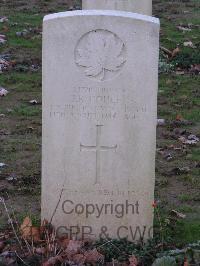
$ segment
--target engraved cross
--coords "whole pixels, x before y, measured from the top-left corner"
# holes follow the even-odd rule
[[[105,146],[101,145],[101,132],[103,125],[97,125],[96,128],[96,146],[88,146],[80,144],[80,151],[95,151],[96,155],[96,173],[95,184],[99,184],[100,182],[100,175],[101,157],[101,151],[115,150],[116,152],[117,146],[118,145],[112,146]]]

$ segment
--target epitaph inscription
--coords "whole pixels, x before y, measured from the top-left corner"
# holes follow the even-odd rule
[[[101,152],[103,151],[107,151],[112,150],[116,151],[117,147],[117,145],[113,146],[105,146],[101,145],[101,132],[103,125],[97,125],[96,128],[96,146],[88,146],[81,144],[80,145],[80,151],[95,151],[96,155],[96,177],[94,185],[99,184],[100,184],[100,176]]]
[[[75,50],[75,61],[77,65],[83,69],[85,76],[93,78],[99,81],[104,81],[116,76],[122,68],[126,60],[125,51],[125,45],[121,39],[115,34],[109,31],[98,29],[100,30],[95,30],[85,34],[79,41],[77,46]]]
[[[114,121],[118,119],[128,121],[134,120],[138,118],[143,114],[148,113],[148,109],[146,105],[142,105],[137,103],[134,98],[126,95],[126,90],[122,89],[99,87],[94,88],[92,87],[74,87],[71,93],[65,104],[60,105],[60,104],[51,105],[50,108],[49,114],[51,118],[64,119],[71,119],[76,120],[80,118],[93,121],[99,124],[99,122]]]

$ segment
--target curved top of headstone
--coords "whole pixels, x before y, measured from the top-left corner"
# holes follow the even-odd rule
[[[82,9],[92,9],[97,10],[95,9],[110,10],[117,10],[126,11],[130,12],[139,13],[151,16],[152,14],[152,0],[82,0]]]
[[[97,15],[102,16],[114,16],[127,18],[131,18],[137,20],[142,20],[148,22],[159,24],[160,24],[159,19],[154,17],[151,17],[149,16],[136,13],[120,11],[110,10],[78,10],[76,11],[72,11],[62,12],[46,15],[44,18],[44,22],[49,20],[67,17],[80,16],[93,16]]]

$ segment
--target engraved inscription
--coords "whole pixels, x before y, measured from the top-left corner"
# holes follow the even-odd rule
[[[137,191],[131,190],[119,190],[121,189],[113,190],[105,188],[104,189],[102,188],[97,190],[93,190],[89,189],[86,191],[74,190],[70,190],[67,188],[65,188],[64,191],[68,193],[66,194],[71,196],[75,195],[80,194],[98,194],[100,196],[109,196],[126,197],[134,196],[136,192]]]
[[[85,75],[89,77],[94,78],[99,81],[107,80],[115,76],[122,68],[126,60],[125,49],[125,45],[121,39],[115,34],[109,31],[100,29],[99,30],[95,30],[85,34],[79,41],[77,46],[75,50],[75,61],[78,66],[83,69]]]
[[[148,115],[148,109],[146,105],[142,105],[136,102],[134,98],[126,94],[126,89],[122,89],[99,87],[94,88],[92,87],[74,87],[68,97],[65,104],[50,105],[49,109],[49,113],[51,118],[66,119],[71,119],[76,120],[81,119],[93,121],[97,124],[101,124],[107,121],[113,121],[120,120],[131,121],[140,118],[144,113]]]
[[[100,171],[101,151],[105,151],[112,150],[116,151],[117,147],[117,145],[113,146],[105,146],[101,145],[101,130],[103,126],[104,125],[97,125],[96,128],[96,146],[88,146],[80,144],[80,151],[95,151],[96,155],[96,175],[95,184],[100,184]]]

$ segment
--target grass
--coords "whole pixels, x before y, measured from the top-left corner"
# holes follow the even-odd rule
[[[197,88],[200,81],[200,77],[197,76],[193,77],[188,75],[179,77],[181,76],[169,75],[164,74],[160,76],[159,87],[159,96],[166,99],[166,104],[159,106],[159,115],[167,119],[175,119],[177,113],[187,120],[194,122],[200,122],[200,110],[199,112],[200,104],[200,97],[198,96],[198,92]]]
[[[187,214],[188,213],[192,213],[196,212],[196,209],[193,207],[189,205],[185,205],[181,204],[183,205],[179,207],[178,211],[183,212]]]
[[[199,201],[200,200],[200,196],[198,192],[196,194],[192,194],[192,193],[189,194],[183,193],[179,195],[178,194],[178,199],[182,202],[197,201]]]
[[[196,162],[200,161],[200,148],[196,148],[198,149],[192,149],[192,153],[191,160],[196,161],[198,161]]]
[[[26,117],[39,116],[41,113],[41,109],[40,109],[36,106],[28,106],[24,104],[20,104],[22,105],[15,107],[11,113],[12,114],[16,115],[17,116],[22,116]]]
[[[179,243],[185,244],[188,243],[193,243],[197,241],[199,241],[200,237],[200,225],[199,220],[196,220],[196,219],[192,221],[183,221],[179,222],[178,226],[176,227],[176,231],[175,236],[174,236],[178,244]]]
[[[200,173],[200,169],[198,168],[193,168],[191,171],[191,172],[186,175],[181,176],[180,179],[187,184],[188,184],[193,188],[200,189],[200,178],[199,180]]]
[[[182,111],[181,114],[185,119],[193,122],[199,122],[200,120],[200,113],[199,108],[195,108],[195,109],[187,111],[185,110]]]

